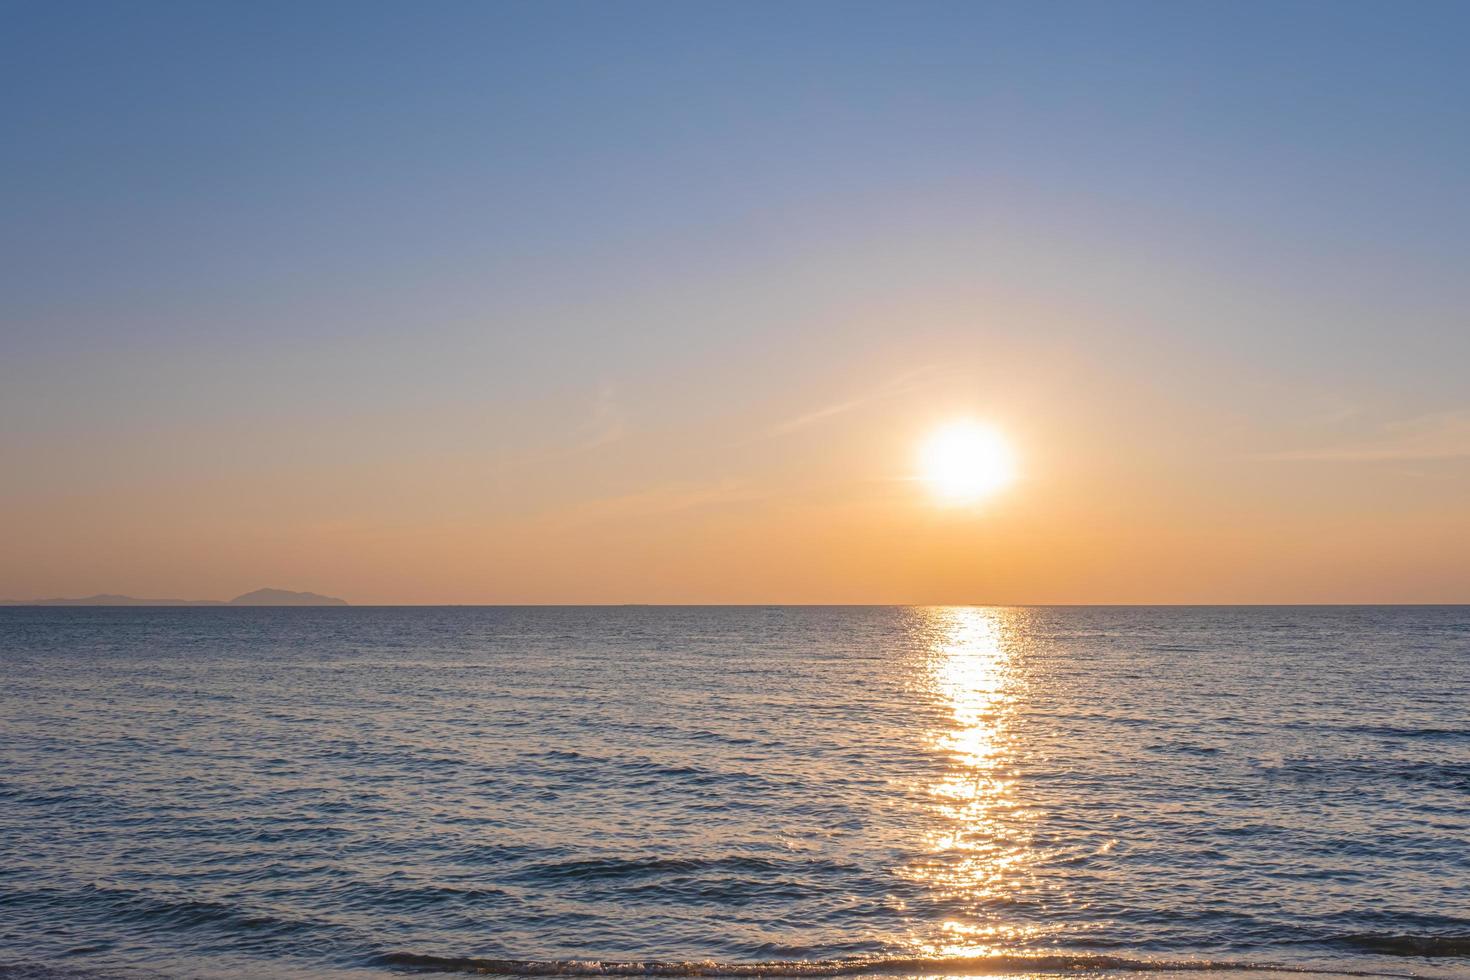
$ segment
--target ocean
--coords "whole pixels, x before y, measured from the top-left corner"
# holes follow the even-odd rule
[[[1358,974],[1470,977],[1470,607],[593,607],[348,608],[0,608],[0,977],[387,977],[407,973],[735,975],[1128,973],[1274,975],[1267,966]]]

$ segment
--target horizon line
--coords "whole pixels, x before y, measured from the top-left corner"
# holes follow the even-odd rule
[[[874,602],[469,602],[352,602],[312,604],[234,604],[227,601],[198,600],[118,603],[92,603],[48,600],[0,600],[0,608],[178,609],[183,610],[255,609],[474,608],[898,608],[1320,608],[1385,608],[1470,607],[1470,600],[1433,601],[1205,602]]]

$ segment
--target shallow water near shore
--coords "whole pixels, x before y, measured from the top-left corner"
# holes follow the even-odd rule
[[[0,977],[386,975],[396,972],[693,976],[921,976],[1147,972],[1151,976],[1286,976],[1245,966],[1438,977],[1470,975],[1470,607],[934,608],[488,608],[0,609]]]

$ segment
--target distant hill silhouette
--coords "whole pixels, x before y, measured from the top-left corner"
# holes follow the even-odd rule
[[[269,588],[262,588],[230,599],[228,605],[273,606],[292,605],[349,605],[345,600],[309,592],[299,592]]]
[[[0,600],[0,605],[49,606],[347,606],[346,600],[310,592],[300,592],[269,588],[263,588],[236,597],[228,601],[214,600],[151,599],[112,594],[101,594],[79,598],[57,598],[34,600]]]

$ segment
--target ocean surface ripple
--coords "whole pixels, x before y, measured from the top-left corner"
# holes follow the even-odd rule
[[[1470,977],[1470,607],[936,608],[468,608],[6,608],[0,618],[0,978],[337,975],[452,972],[529,976],[792,976],[1325,971],[1339,975]]]

